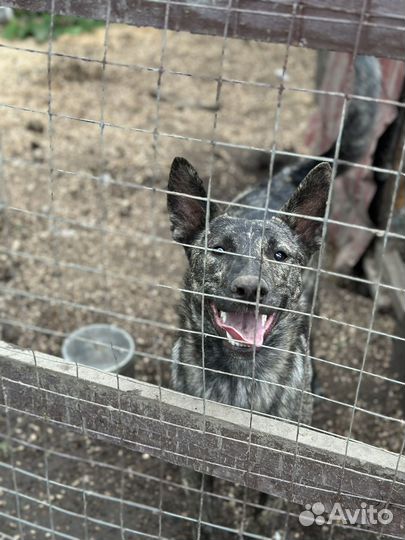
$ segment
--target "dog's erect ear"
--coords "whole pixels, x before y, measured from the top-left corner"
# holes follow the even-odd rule
[[[327,203],[332,171],[330,165],[325,162],[319,164],[310,171],[301,183],[295,192],[281,210],[285,212],[320,218],[324,217]],[[313,220],[293,215],[280,215],[280,217],[300,238],[309,249],[313,253],[319,246],[322,228],[322,221]]]
[[[196,234],[205,228],[207,209],[207,195],[202,181],[199,177],[197,172],[187,160],[177,156],[173,161],[171,167],[168,185],[168,190],[175,193],[169,193],[167,199],[167,204],[171,225],[172,234],[174,239],[179,242],[187,244],[191,244]],[[210,202],[210,211],[209,218],[212,219],[218,212],[216,205]]]

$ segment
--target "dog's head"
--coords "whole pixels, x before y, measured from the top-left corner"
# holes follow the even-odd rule
[[[330,182],[331,170],[327,163],[322,163],[310,171],[298,188],[281,210],[287,214],[278,214],[265,221],[240,218],[220,212],[218,206],[211,202],[207,205],[207,195],[202,182],[194,168],[184,158],[175,158],[171,168],[168,189],[168,209],[172,227],[173,238],[183,244],[189,261],[189,266],[186,276],[186,286],[193,291],[207,295],[204,303],[206,310],[205,330],[227,338],[226,345],[235,348],[249,350],[255,345],[259,347],[268,341],[279,321],[292,309],[296,307],[302,293],[303,268],[319,247]],[[197,314],[201,306],[202,294],[193,294],[191,301]]]

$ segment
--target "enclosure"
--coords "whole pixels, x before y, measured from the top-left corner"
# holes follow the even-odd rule
[[[9,0],[5,6],[50,14],[45,40],[1,38],[0,47],[0,291],[0,538],[8,539],[237,539],[339,539],[405,538],[404,382],[405,378],[405,262],[404,97],[405,5],[402,1],[232,0],[157,0],[86,2],[55,0]],[[314,393],[314,412],[311,426],[171,391],[171,349],[181,329],[177,313],[187,261],[182,246],[172,240],[166,206],[168,175],[174,156],[185,156],[207,181],[209,198],[225,206],[244,190],[265,181],[270,190],[275,173],[305,157],[332,164],[332,189],[322,230],[322,245],[315,269],[315,293],[307,318],[311,349],[306,351],[316,370],[321,391]],[[78,327],[97,323],[120,326],[134,338],[136,348],[131,372],[125,376],[64,362],[61,351],[64,339]],[[352,188],[342,192],[340,149],[347,111],[354,102],[377,105],[380,129],[369,162],[361,158],[350,161]],[[359,55],[382,59],[382,93],[377,96],[358,94],[345,80],[337,90],[331,82],[320,50],[345,55],[349,73]],[[393,521],[373,523],[327,521],[335,502],[352,511],[369,506],[392,512]],[[316,150],[315,132],[320,131],[322,99],[336,114],[336,143],[330,156]],[[89,33],[57,36],[56,16],[71,15],[102,21]],[[181,467],[204,472],[199,488],[182,485]],[[303,524],[301,511],[313,509],[321,503],[318,522]],[[335,214],[347,200],[354,202],[348,213]],[[368,175],[357,184],[354,177],[360,170]],[[258,492],[272,495],[264,503]]]

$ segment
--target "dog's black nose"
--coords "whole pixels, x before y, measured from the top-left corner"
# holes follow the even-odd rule
[[[259,288],[259,300],[261,300],[267,295],[269,291],[267,285],[262,281],[260,284],[260,290],[259,287],[259,277],[252,275],[238,276],[231,284],[231,291],[237,298],[248,301],[256,301],[258,290]]]

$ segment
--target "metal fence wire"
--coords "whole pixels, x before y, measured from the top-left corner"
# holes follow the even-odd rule
[[[405,382],[405,303],[404,56],[405,45],[404,2],[286,0],[279,2],[256,0],[159,0],[86,2],[5,0],[3,6],[50,14],[46,41],[0,39],[1,113],[0,154],[0,328],[0,540],[55,539],[85,540],[140,539],[366,539],[405,538],[404,386]],[[228,340],[224,335],[212,335],[206,320],[207,304],[232,300],[226,292],[208,293],[213,246],[208,243],[209,215],[205,216],[205,235],[199,246],[172,240],[166,205],[170,165],[175,156],[185,156],[206,180],[206,193],[188,193],[188,199],[204,206],[261,211],[266,218],[284,215],[271,204],[280,175],[308,159],[311,163],[330,162],[332,179],[324,217],[315,217],[321,224],[321,247],[314,263],[277,263],[305,269],[312,285],[308,308],[275,306],[284,314],[294,313],[305,321],[303,348],[290,350],[263,344],[261,348],[311,363],[318,377],[309,391],[302,381],[292,389],[286,379],[263,380],[257,370],[257,345],[243,353],[252,370],[249,377],[213,360],[207,339]],[[125,375],[62,360],[62,343],[77,327],[98,323],[121,327],[135,339],[135,354]],[[231,406],[226,399],[212,399],[206,377],[213,381],[231,377],[239,387],[267,385],[275,392],[295,391],[299,397],[294,419],[257,410],[252,397],[246,407]],[[188,365],[189,359],[171,351],[178,336],[198,341],[201,359],[194,365],[201,388],[181,394],[172,389],[171,364]],[[58,36],[59,15],[87,17],[104,23],[91,33]],[[200,291],[182,279],[190,246],[204,255]],[[181,296],[198,298],[197,327],[176,312]],[[86,337],[82,343],[101,347],[103,356],[117,360],[124,346]],[[264,185],[260,207],[234,198],[255,185]],[[254,261],[262,269],[264,256],[224,249],[234,261]],[[308,395],[315,403],[310,425],[302,413]],[[377,67],[374,76],[357,72],[358,60]],[[251,306],[257,319],[262,306],[258,294]],[[359,131],[369,134],[366,152]],[[262,220],[260,244],[264,244],[266,228]],[[335,139],[324,153],[327,136]]]

